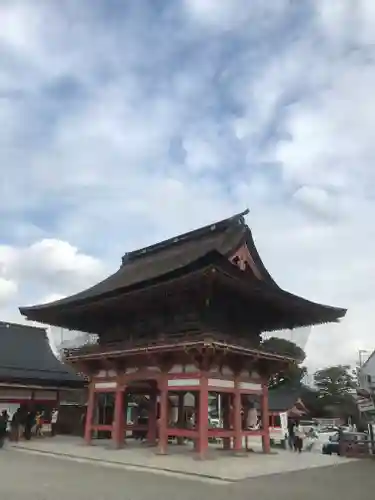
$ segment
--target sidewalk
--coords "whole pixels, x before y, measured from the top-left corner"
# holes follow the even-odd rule
[[[265,455],[256,451],[240,457],[236,457],[227,452],[211,447],[209,451],[209,458],[204,461],[197,460],[193,451],[189,445],[169,445],[169,455],[160,456],[156,454],[156,449],[130,442],[126,447],[120,450],[110,449],[111,442],[106,440],[94,441],[92,446],[86,446],[81,438],[58,436],[54,438],[37,439],[12,445],[13,449],[24,452],[41,454],[83,462],[95,463],[111,467],[118,467],[130,470],[142,470],[159,474],[165,474],[195,478],[209,479],[224,482],[232,482],[254,477],[347,463],[354,460],[333,456],[328,456],[317,453],[307,453],[297,454],[287,451],[280,451],[269,455]]]

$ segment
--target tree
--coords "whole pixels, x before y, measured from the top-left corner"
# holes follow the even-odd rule
[[[352,391],[357,387],[357,384],[355,375],[348,365],[336,365],[317,371],[314,375],[315,385],[319,394],[320,401],[324,408],[326,414],[331,414],[337,416],[341,416],[345,418],[357,416],[357,410],[355,400],[352,395]]]
[[[300,384],[306,373],[306,368],[298,365],[303,362],[306,356],[304,350],[292,342],[282,338],[275,337],[271,337],[263,341],[260,345],[261,350],[285,356],[294,359],[294,362],[290,363],[286,370],[277,374],[271,378],[269,385],[271,387],[275,387],[288,382],[294,385]]]
[[[305,360],[306,355],[303,349],[293,342],[287,340],[282,338],[275,337],[271,337],[262,341],[260,345],[261,349],[265,351],[283,355],[294,359],[297,363],[301,363]]]
[[[356,381],[353,373],[348,365],[336,365],[317,371],[314,375],[314,382],[322,398],[329,400],[333,403],[337,401],[341,401],[343,397],[349,395],[354,388],[356,388]]]

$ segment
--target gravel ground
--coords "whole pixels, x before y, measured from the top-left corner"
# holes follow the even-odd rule
[[[133,472],[59,459],[26,454],[12,450],[0,450],[0,498],[5,500],[65,500],[69,498],[73,500],[147,500],[158,498],[168,498],[182,500],[194,499],[223,500],[235,496],[236,500],[247,500],[253,497],[259,500],[289,500],[293,498],[307,500],[328,498],[332,500],[361,500],[374,499],[375,491],[375,462],[365,460],[341,465],[262,477],[239,482],[229,485],[215,485],[189,479],[180,479],[143,472]]]

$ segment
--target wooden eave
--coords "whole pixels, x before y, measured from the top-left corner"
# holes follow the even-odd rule
[[[76,318],[86,311],[113,308],[118,304],[120,308],[125,303],[134,300],[138,302],[145,296],[151,294],[158,294],[162,288],[165,294],[167,289],[173,290],[178,286],[183,286],[209,278],[220,283],[224,286],[232,289],[234,293],[239,293],[248,300],[263,303],[264,307],[276,308],[279,312],[286,311],[288,320],[278,320],[276,324],[268,323],[269,330],[306,326],[337,321],[346,315],[346,309],[332,307],[310,301],[286,291],[276,286],[272,286],[255,278],[252,274],[241,270],[217,252],[211,252],[193,263],[146,283],[141,283],[127,288],[120,293],[112,294],[87,301],[81,301],[60,306],[54,303],[30,308],[20,308],[21,312],[26,315],[28,319],[67,328],[78,329],[74,324],[69,325],[68,318]]]
[[[86,353],[79,348],[69,350],[67,358],[68,362],[88,361],[97,360],[105,358],[113,359],[134,356],[142,354],[149,355],[154,354],[172,352],[184,352],[188,349],[192,348],[196,349],[209,347],[240,355],[249,356],[257,359],[261,359],[288,364],[296,361],[292,358],[255,349],[240,346],[224,342],[208,341],[202,340],[200,341],[187,341],[175,343],[163,343],[141,347],[127,348],[129,347],[121,347],[120,343],[117,348],[115,347],[107,349],[103,346],[97,346],[97,351]]]

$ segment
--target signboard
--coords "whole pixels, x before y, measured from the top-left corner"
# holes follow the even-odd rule
[[[373,401],[370,398],[358,397],[357,401],[356,401],[358,409],[362,414],[362,412],[373,411],[375,410],[375,406]]]

